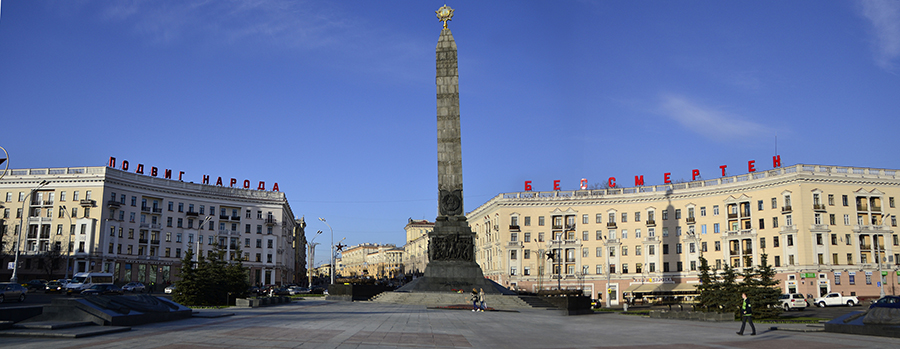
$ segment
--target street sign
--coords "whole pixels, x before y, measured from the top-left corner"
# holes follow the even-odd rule
[[[15,269],[15,262],[8,262],[8,269],[13,270],[11,269]]]

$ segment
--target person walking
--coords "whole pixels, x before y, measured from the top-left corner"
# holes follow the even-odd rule
[[[473,289],[470,296],[470,300],[472,301],[473,307],[472,311],[474,312],[478,310],[479,307],[478,304],[479,297],[478,292],[474,287]]]
[[[479,307],[481,312],[484,312],[485,308],[486,310],[485,299],[485,295],[483,289],[484,288],[481,288],[478,295],[478,298],[480,305]]]
[[[742,325],[740,331],[736,332],[739,335],[743,335],[745,325],[749,322],[752,332],[750,335],[756,335],[755,327],[753,323],[752,316],[752,307],[748,300],[746,293],[742,293],[742,302],[741,309],[742,321]]]

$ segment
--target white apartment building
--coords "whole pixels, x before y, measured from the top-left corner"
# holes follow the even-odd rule
[[[18,276],[21,281],[35,278],[64,277],[68,263],[68,275],[83,271],[112,272],[118,282],[137,281],[162,285],[177,280],[182,257],[189,251],[209,252],[215,243],[226,250],[228,259],[242,259],[252,284],[285,284],[295,282],[297,265],[295,249],[303,244],[302,228],[295,229],[297,222],[284,193],[280,192],[191,183],[128,172],[109,167],[51,168],[15,169],[0,180],[0,202],[3,213],[0,246],[0,259],[4,266],[13,261],[19,238],[21,242]],[[62,256],[62,266],[49,271],[44,258],[50,251],[58,251]],[[0,273],[8,279],[12,271],[4,267]]]

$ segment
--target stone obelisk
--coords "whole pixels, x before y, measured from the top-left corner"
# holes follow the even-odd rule
[[[483,288],[486,293],[498,293],[494,283],[484,278],[482,270],[475,260],[475,236],[468,225],[463,208],[463,191],[461,149],[459,95],[457,61],[457,47],[451,32],[447,27],[447,21],[451,20],[454,10],[445,5],[436,11],[438,18],[444,23],[438,42],[436,50],[437,127],[438,163],[438,215],[435,221],[434,230],[428,234],[429,241],[428,248],[429,261],[426,266],[424,276],[401,290],[413,292],[450,292],[454,289],[470,290],[474,288]]]

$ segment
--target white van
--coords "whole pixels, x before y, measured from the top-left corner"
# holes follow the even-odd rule
[[[71,281],[65,285],[68,294],[79,293],[84,290],[87,289],[96,284],[109,284],[113,283],[113,275],[110,273],[86,272],[88,273],[76,273]]]

